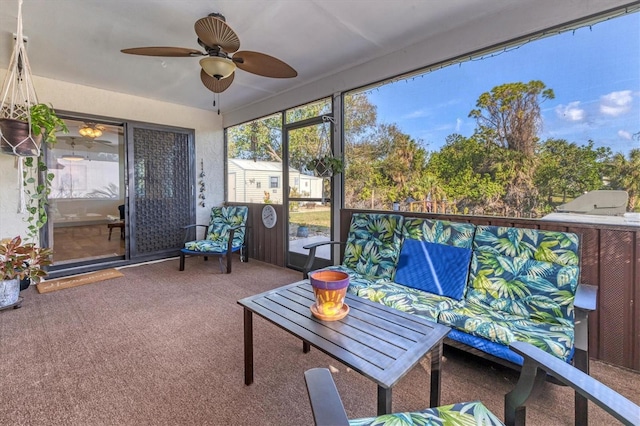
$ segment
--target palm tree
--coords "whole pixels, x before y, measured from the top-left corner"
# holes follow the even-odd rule
[[[629,196],[628,209],[630,211],[640,210],[640,149],[636,148],[629,151],[629,160],[621,153],[614,155],[612,163],[613,167],[612,174],[611,183],[614,188],[626,190]]]

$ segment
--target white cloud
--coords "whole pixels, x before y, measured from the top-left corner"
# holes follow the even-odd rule
[[[458,133],[460,132],[463,122],[463,120],[459,118],[457,118],[456,121],[455,132]]]
[[[431,113],[430,111],[425,109],[420,109],[412,112],[403,116],[402,118],[405,119],[412,119],[426,117],[432,114]]]
[[[554,109],[558,117],[567,121],[575,122],[584,120],[586,114],[584,109],[580,108],[580,101],[574,101],[565,106],[566,105],[559,105]]]
[[[600,112],[606,115],[613,116],[618,116],[627,112],[631,109],[632,99],[632,92],[629,90],[620,91],[612,92],[601,97],[600,102]]]
[[[630,132],[623,130],[619,130],[617,133],[619,137],[620,137],[623,139],[630,140],[632,139],[632,135]]]

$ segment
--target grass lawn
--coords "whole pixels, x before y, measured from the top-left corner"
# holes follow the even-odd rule
[[[297,212],[290,212],[290,222],[293,224],[306,224],[307,226],[330,227],[331,213],[329,207],[317,207],[306,211],[302,210]]]

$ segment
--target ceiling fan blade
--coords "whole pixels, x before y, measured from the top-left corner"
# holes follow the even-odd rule
[[[176,57],[187,57],[202,56],[207,54],[195,49],[175,47],[139,47],[135,48],[122,49],[121,52],[129,54],[149,56]]]
[[[249,51],[240,51],[235,54],[232,59],[236,64],[238,68],[251,73],[267,77],[276,78],[292,78],[298,76],[297,71],[283,61],[269,55],[257,52]]]
[[[229,77],[219,80],[215,78],[208,75],[205,71],[201,69],[200,78],[205,87],[211,91],[215,93],[220,93],[226,90],[230,86],[234,79],[235,73],[232,73]]]
[[[240,43],[238,36],[224,21],[213,16],[206,17],[196,21],[194,28],[199,39],[208,47],[218,46],[227,53],[231,53],[235,52],[239,49]]]

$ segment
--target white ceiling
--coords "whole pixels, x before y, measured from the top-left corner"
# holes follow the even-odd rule
[[[163,58],[127,55],[120,52],[122,48],[152,46],[173,46],[199,49],[193,26],[196,20],[213,12],[221,12],[240,38],[241,49],[266,53],[285,61],[297,70],[299,75],[293,79],[270,79],[238,70],[233,85],[219,96],[225,111],[238,109],[393,53],[420,42],[466,26],[471,22],[518,12],[524,4],[530,8],[539,0],[233,0],[208,1],[186,0],[23,0],[23,33],[28,37],[27,50],[33,75],[215,111],[212,105],[213,94],[200,83],[198,58]],[[0,0],[0,68],[7,68],[17,23],[18,0]]]

